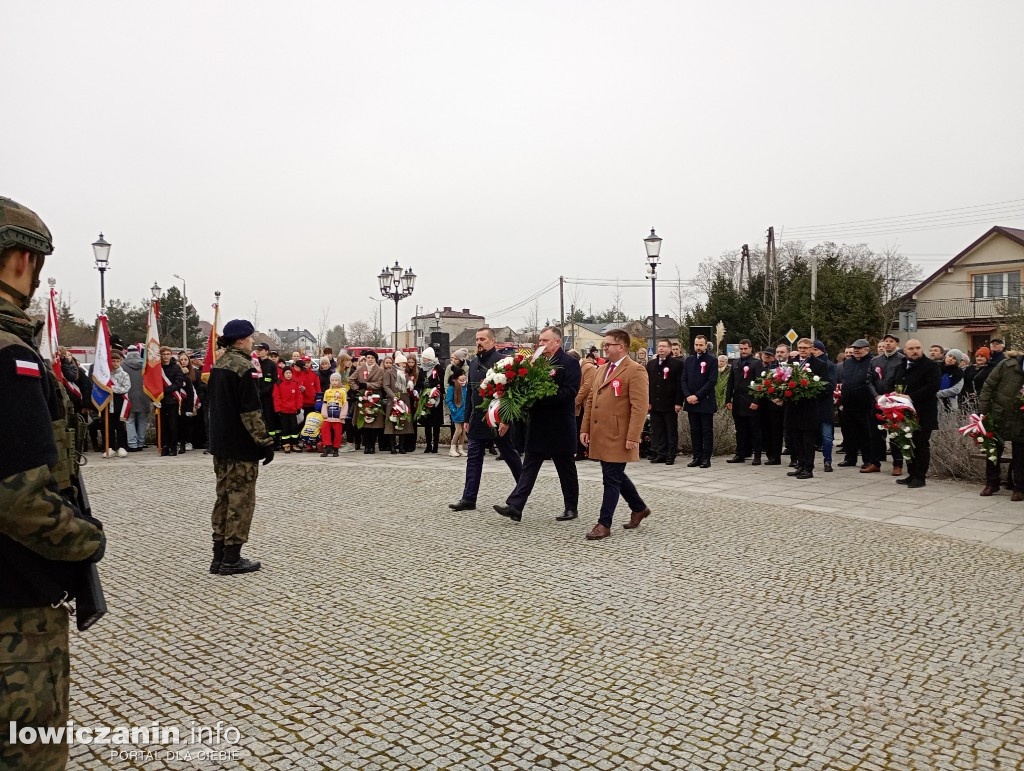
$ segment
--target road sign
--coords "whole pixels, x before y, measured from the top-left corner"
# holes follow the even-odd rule
[[[791,345],[795,343],[799,337],[795,330],[791,328],[786,334],[786,338]]]

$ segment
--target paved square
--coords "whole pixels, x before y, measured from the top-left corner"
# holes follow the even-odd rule
[[[763,469],[730,469],[708,478],[686,468],[631,467],[654,514],[635,532],[621,530],[621,510],[608,541],[586,543],[601,493],[596,464],[581,464],[581,519],[555,523],[561,504],[556,480],[543,475],[519,526],[490,510],[511,490],[506,466],[488,458],[479,511],[455,514],[445,507],[460,494],[464,461],[441,456],[279,456],[259,476],[259,501],[247,555],[265,562],[256,575],[210,576],[209,520],[214,484],[211,459],[196,452],[174,459],[138,456],[101,462],[94,454],[86,470],[93,504],[111,539],[101,570],[111,612],[95,628],[73,639],[72,717],[78,725],[162,725],[182,728],[181,760],[156,745],[115,747],[154,751],[138,759],[110,758],[110,747],[74,746],[71,766],[83,768],[892,768],[1019,768],[1024,760],[1024,556],[979,543],[822,510],[872,506],[870,496],[829,493],[787,485],[777,468],[768,487]],[[200,746],[188,744],[189,726],[215,726],[221,720],[241,733],[235,760],[196,760]],[[826,484],[853,491],[868,483],[836,473]],[[224,750],[229,745],[206,740],[205,749]]]

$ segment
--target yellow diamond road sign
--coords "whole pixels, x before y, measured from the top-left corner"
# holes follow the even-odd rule
[[[797,340],[799,336],[798,335],[795,330],[791,328],[786,334],[786,338],[790,344],[794,344]]]

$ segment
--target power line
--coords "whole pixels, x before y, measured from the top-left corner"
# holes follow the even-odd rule
[[[799,234],[788,238],[788,240],[799,241],[817,241],[832,240],[847,241],[851,239],[908,232],[918,232],[939,229],[956,228],[979,224],[989,224],[991,220],[990,216],[984,219],[944,224],[938,224],[921,227],[907,227],[885,230],[844,233],[832,233],[828,232]],[[1024,209],[1019,214],[1005,218],[1010,220],[1024,219]]]
[[[796,226],[791,230],[818,230],[824,228],[830,228],[838,226],[859,225],[870,223],[881,223],[891,220],[903,220],[974,209],[984,209],[1011,204],[1019,204],[1024,203],[1024,198],[1020,199],[1012,199],[1005,201],[941,210],[936,210],[914,214],[900,215],[870,219],[820,224],[811,226]]]

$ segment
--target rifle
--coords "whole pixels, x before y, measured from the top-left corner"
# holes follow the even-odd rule
[[[79,631],[85,631],[106,614],[107,608],[96,562],[89,562],[84,565],[76,587],[76,623]],[[77,494],[79,507],[82,514],[91,517],[91,509],[81,467],[73,478],[74,489]]]

